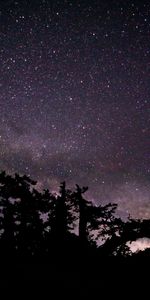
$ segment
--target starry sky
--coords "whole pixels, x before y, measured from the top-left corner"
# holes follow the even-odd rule
[[[76,184],[89,186],[88,197],[97,203],[117,202],[119,206],[119,213],[124,216],[130,214],[134,217],[150,218],[150,83],[150,1],[116,1],[60,0],[50,1],[46,0],[14,1],[0,0],[0,169],[13,173],[28,174],[34,179],[38,180],[39,186],[56,190],[62,180],[66,180],[70,188]]]

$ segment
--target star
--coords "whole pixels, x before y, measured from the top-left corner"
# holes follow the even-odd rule
[[[55,1],[55,5],[51,5],[49,1],[39,0],[37,5],[31,1],[30,8],[24,1],[6,1],[1,4],[0,65],[0,112],[1,116],[0,137],[0,169],[12,173],[29,174],[33,179],[37,179],[44,188],[58,189],[59,183],[65,180],[69,186],[73,187],[76,183],[89,186],[88,197],[96,203],[118,202],[119,214],[125,217],[129,214],[136,217],[150,218],[149,201],[150,186],[149,181],[150,176],[149,135],[150,127],[149,112],[150,108],[149,93],[149,79],[150,75],[149,62],[149,46],[150,24],[149,18],[150,4],[145,1],[135,3],[123,2],[114,4],[94,0],[90,3],[82,1]]]

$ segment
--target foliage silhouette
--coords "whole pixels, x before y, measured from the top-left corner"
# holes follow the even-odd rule
[[[113,204],[101,205],[97,206],[83,197],[88,188],[77,185],[74,192],[66,188],[66,183],[62,182],[60,186],[60,191],[58,195],[50,193],[49,190],[37,190],[35,181],[31,180],[28,176],[22,176],[15,174],[14,176],[8,175],[4,172],[1,172],[0,177],[0,256],[7,259],[27,259],[36,260],[43,259],[57,261],[64,260],[64,263],[70,259],[75,262],[78,261],[93,262],[104,257],[124,257],[133,256],[129,248],[129,242],[134,241],[142,237],[150,237],[150,220],[137,220],[129,219],[125,222],[116,216],[117,205]],[[149,251],[145,251],[145,256],[148,256]],[[144,256],[144,252],[140,255],[138,256]]]

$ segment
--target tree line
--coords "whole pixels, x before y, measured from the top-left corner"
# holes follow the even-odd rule
[[[91,255],[95,254],[101,257],[113,257],[111,256],[123,257],[132,256],[128,242],[134,241],[142,237],[150,237],[150,220],[139,220],[129,219],[125,221],[116,216],[117,205],[110,203],[106,205],[96,205],[91,201],[86,200],[85,195],[88,188],[77,185],[74,191],[67,188],[65,182],[61,182],[59,194],[51,193],[47,188],[40,191],[36,188],[36,181],[32,180],[29,176],[16,174],[13,177],[4,171],[0,173],[0,253],[1,257],[13,259],[26,259],[43,258],[47,259],[52,255],[56,257],[60,254],[67,258],[69,254],[78,257],[87,254]]]

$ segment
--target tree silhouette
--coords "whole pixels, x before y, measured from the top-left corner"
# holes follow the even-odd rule
[[[68,198],[69,192],[70,191],[66,190],[66,185],[64,181],[60,186],[60,194],[54,197],[47,191],[46,190],[47,197],[48,195],[47,200],[49,201],[48,210],[48,218],[47,225],[48,225],[50,229],[50,232],[54,238],[54,235],[59,241],[60,237],[63,240],[70,228],[71,221],[71,215],[69,209],[70,209],[69,204]]]
[[[42,222],[39,217],[38,202],[32,190],[33,187],[36,183],[26,176],[20,176],[17,174],[13,177],[3,172],[0,176],[1,189],[0,190],[2,206],[3,206],[2,212],[3,218],[3,226],[2,241],[5,240],[10,245],[14,245],[15,241],[15,247],[18,255],[27,255],[29,252],[32,256],[35,252],[37,247],[38,242],[41,238],[41,228]]]
[[[131,250],[130,250],[128,245],[132,242],[144,237],[150,237],[150,220],[136,220],[129,218],[128,221],[124,222],[119,218],[115,218],[114,221],[114,226],[115,230],[111,236],[106,240],[106,242],[103,247],[105,252],[106,253],[110,255],[125,256],[132,255]]]
[[[14,195],[11,190],[13,186],[13,180],[10,176],[6,176],[6,172],[2,172],[0,175],[0,196],[1,216],[1,249],[2,255],[4,255],[13,254],[17,246],[16,243],[16,225],[15,221],[16,213],[16,205],[13,201],[12,195]]]
[[[49,190],[38,191],[36,188],[36,182],[27,177],[16,174],[12,176],[2,172],[0,175],[0,253],[2,257],[13,259],[14,258],[36,258],[38,259],[43,257],[63,260],[65,262],[70,259],[80,261],[85,257],[85,261],[87,261],[86,254],[90,254],[88,259],[96,254],[97,260],[103,257],[115,256],[120,257],[131,256],[131,252],[129,248],[129,243],[143,237],[150,237],[150,220],[134,220],[130,218],[125,222],[116,216],[117,205],[110,203],[106,205],[95,205],[90,201],[88,201],[83,197],[88,188],[76,185],[76,190],[72,191],[66,188],[66,183],[62,182],[60,186],[60,191],[58,195],[50,193]],[[148,255],[149,251],[145,251],[145,255]],[[76,233],[78,227],[78,234]]]
[[[86,192],[88,188],[86,187],[80,188],[79,185],[76,184],[76,190],[75,194],[76,200],[77,201],[76,204],[78,205],[79,215],[79,238],[81,243],[86,243],[88,239],[87,226],[88,218],[88,212],[87,214],[88,207],[90,204],[89,202],[84,199],[82,195]]]
[[[13,204],[8,200],[10,199],[1,199],[1,205],[3,205],[2,211],[1,214],[1,243],[0,241],[1,247],[0,247],[2,255],[2,256],[7,255],[14,254],[16,246],[17,246],[15,233],[16,233],[15,214],[15,204]]]

